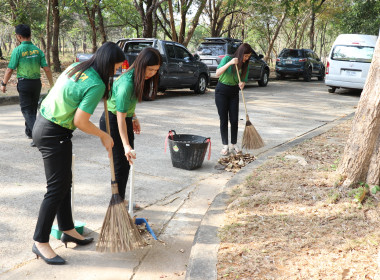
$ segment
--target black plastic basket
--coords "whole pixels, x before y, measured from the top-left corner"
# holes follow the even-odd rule
[[[205,157],[207,150],[208,145],[212,146],[211,145],[210,138],[195,135],[183,134],[177,134],[174,130],[170,130],[167,139],[169,143],[170,150],[172,163],[173,167],[182,168],[182,169],[191,170],[201,167]]]

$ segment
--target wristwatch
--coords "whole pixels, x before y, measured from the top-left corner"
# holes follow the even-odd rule
[[[1,82],[1,86],[7,87],[6,86],[6,82],[5,84],[2,80]]]

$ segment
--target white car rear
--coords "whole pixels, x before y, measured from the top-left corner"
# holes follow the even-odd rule
[[[363,89],[367,76],[378,36],[355,34],[341,34],[336,39],[331,49],[327,62],[326,69],[325,84],[331,88],[327,91],[331,93],[335,92],[336,88],[342,88]]]

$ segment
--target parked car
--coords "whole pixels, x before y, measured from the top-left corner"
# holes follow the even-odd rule
[[[203,62],[199,61],[199,56],[193,56],[183,45],[176,42],[161,40],[153,38],[139,38],[137,39],[129,38],[117,40],[117,45],[123,50],[126,60],[120,69],[118,69],[115,76],[119,76],[123,72],[132,64],[141,50],[147,47],[152,47],[158,49],[163,59],[163,63],[159,71],[160,78],[159,83],[159,90],[163,91],[167,89],[176,89],[189,88],[196,93],[201,94],[205,93],[205,92],[210,80],[210,76],[208,68]],[[77,56],[77,61],[81,61],[81,59],[86,57]],[[87,56],[88,60],[91,56]]]
[[[322,81],[325,76],[325,68],[323,63],[319,57],[312,50],[308,49],[292,49],[284,48],[280,53],[276,61],[276,66],[275,70],[277,79],[282,79],[286,76],[290,76],[296,78],[303,77],[305,81],[310,81],[312,77],[318,77],[318,80]]]
[[[216,71],[219,64],[223,57],[227,55],[231,56],[235,53],[238,48],[242,43],[242,41],[237,39],[227,38],[211,37],[213,38],[205,38],[203,42],[199,45],[197,49],[197,53],[200,57],[200,61],[204,62],[208,67],[210,71],[211,80],[215,81],[219,78],[216,77]],[[248,79],[251,80],[258,81],[259,86],[266,86],[268,83],[269,71],[269,67],[263,59],[262,61],[263,55],[257,55],[255,51],[251,57],[249,61],[249,70]]]
[[[353,34],[341,34],[336,39],[332,47],[327,60],[325,85],[330,87],[327,92],[334,93],[337,88],[344,88],[363,89],[368,73],[372,59],[376,43],[378,37],[373,35]]]

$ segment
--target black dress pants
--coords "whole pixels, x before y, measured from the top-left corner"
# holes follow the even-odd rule
[[[32,136],[32,130],[36,119],[38,104],[39,99],[42,86],[40,79],[19,79],[18,81],[17,88],[19,95],[20,104],[21,110],[25,120],[25,133],[30,139]]]
[[[125,199],[125,195],[127,183],[129,175],[130,166],[128,161],[125,155],[123,144],[120,135],[117,122],[117,116],[111,112],[107,112],[109,113],[110,129],[111,137],[113,138],[114,144],[112,151],[115,171],[115,177],[118,187],[119,194],[121,198]],[[132,148],[134,149],[134,134],[133,130],[132,117],[126,117],[125,119],[127,127],[128,140]],[[99,122],[100,129],[106,132],[106,126],[105,113],[103,112]]]
[[[219,116],[220,120],[220,131],[223,145],[228,145],[228,120],[230,121],[231,127],[231,144],[236,144],[237,142],[238,127],[239,109],[239,86],[231,86],[218,82],[215,91],[215,101]]]
[[[44,243],[49,241],[49,236],[55,216],[57,216],[58,226],[60,231],[66,231],[74,228],[71,206],[72,166],[72,144],[71,140],[73,131],[62,127],[47,120],[39,114],[33,128],[33,140],[42,155],[47,183],[47,191],[41,204],[37,223],[33,239],[38,242]]]

